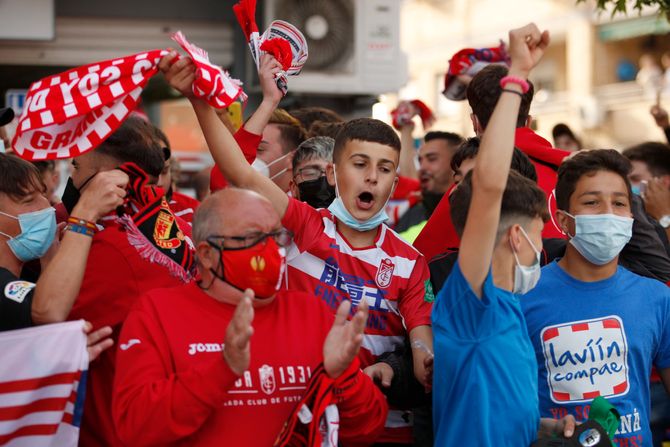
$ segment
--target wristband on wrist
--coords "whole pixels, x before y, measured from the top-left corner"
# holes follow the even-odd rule
[[[520,86],[523,94],[527,93],[530,88],[529,84],[526,80],[519,77],[511,76],[504,76],[500,81],[500,87],[505,90],[506,85],[510,83],[516,84]]]
[[[85,226],[70,223],[66,225],[65,229],[72,232],[86,235],[90,237],[94,236],[95,233],[96,232]]]
[[[513,93],[513,94],[517,95],[521,98],[523,98],[523,93],[520,92],[515,90],[503,88],[502,91],[503,92]]]
[[[97,227],[95,223],[90,221],[72,216],[69,216],[66,223],[87,228],[93,232],[97,232]]]

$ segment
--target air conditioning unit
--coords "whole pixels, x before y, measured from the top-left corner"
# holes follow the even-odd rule
[[[407,59],[400,47],[400,0],[266,0],[265,25],[276,19],[281,19],[293,24],[303,32],[308,43],[309,58],[300,75],[289,79],[289,90],[294,93],[349,94],[374,95],[396,91],[407,82]]]

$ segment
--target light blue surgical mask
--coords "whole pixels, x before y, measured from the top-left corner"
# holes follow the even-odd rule
[[[7,244],[18,259],[23,262],[27,262],[31,260],[41,258],[48,250],[52,244],[55,237],[57,227],[54,207],[49,207],[38,211],[20,214],[15,216],[2,212],[0,214],[18,220],[22,232],[13,237],[5,233],[0,232],[0,234],[8,238]]]
[[[535,262],[530,266],[521,265],[517,254],[513,248],[513,252],[516,262],[514,277],[514,286],[513,293],[516,294],[522,295],[527,293],[535,287],[539,281],[541,273],[541,269],[540,260],[541,254],[530,239],[523,227],[520,227],[521,232],[528,242],[536,256]]]
[[[597,265],[604,265],[616,258],[630,239],[632,235],[633,218],[619,216],[612,214],[578,215],[574,216],[564,211],[562,212],[575,220],[575,235],[571,237],[570,242],[581,255],[591,263]]]
[[[361,232],[371,230],[377,227],[389,219],[385,209],[393,192],[391,192],[384,205],[377,213],[365,221],[361,221],[355,218],[346,208],[341,198],[338,190],[336,173],[334,172],[336,187],[336,197],[330,205],[328,209],[337,219],[347,226]],[[333,166],[334,170],[335,172],[335,166]]]
[[[639,185],[631,185],[631,190],[633,194],[640,196],[641,194],[641,190]]]

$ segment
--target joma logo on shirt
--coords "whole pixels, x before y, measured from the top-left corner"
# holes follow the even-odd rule
[[[215,352],[222,352],[224,344],[216,343],[190,343],[188,353],[190,355],[195,355],[196,353]]]

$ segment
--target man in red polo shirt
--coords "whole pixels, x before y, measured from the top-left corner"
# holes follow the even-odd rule
[[[278,289],[286,269],[285,248],[291,243],[291,234],[283,228],[278,214],[268,200],[251,191],[228,188],[207,198],[196,213],[193,228],[199,263],[201,281],[174,288],[154,290],[145,295],[131,311],[121,333],[114,393],[114,416],[119,435],[126,445],[197,446],[272,446],[295,408],[301,415],[295,425],[309,424],[308,432],[318,431],[321,405],[336,404],[337,411],[325,409],[329,427],[339,426],[339,439],[344,445],[372,443],[383,427],[387,412],[386,400],[371,380],[360,370],[357,355],[361,345],[368,312],[365,302],[359,305],[350,322],[346,321],[351,309],[349,301],[340,305],[335,320],[325,303],[303,292]],[[333,387],[307,409],[301,405],[314,390],[325,385]],[[335,430],[328,430],[327,442],[308,444],[338,446]],[[281,439],[290,439],[290,428]]]

